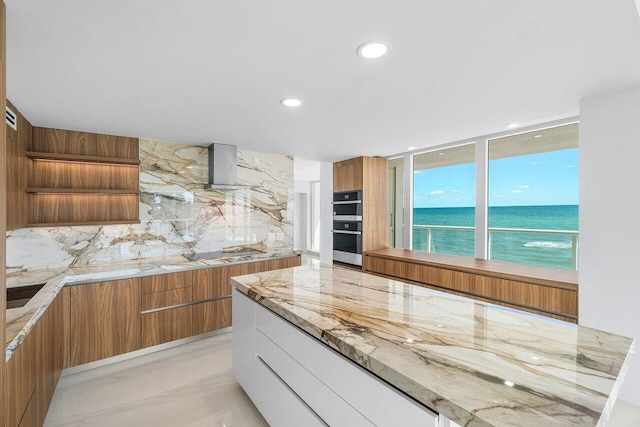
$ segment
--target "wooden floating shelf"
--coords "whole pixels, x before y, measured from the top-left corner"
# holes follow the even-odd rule
[[[118,195],[136,195],[140,194],[140,191],[134,190],[105,189],[77,189],[55,188],[26,188],[26,193],[45,194],[75,194]]]
[[[109,157],[93,156],[70,154],[53,153],[43,152],[26,151],[25,155],[29,158],[36,160],[61,161],[76,162],[110,164],[115,165],[136,166],[140,166],[140,160],[134,159],[130,159]]]
[[[101,225],[106,225],[129,224],[139,224],[141,220],[123,220],[119,221],[103,221],[81,222],[68,222],[46,223],[34,223],[26,224],[26,227],[45,227],[68,226],[78,226]]]

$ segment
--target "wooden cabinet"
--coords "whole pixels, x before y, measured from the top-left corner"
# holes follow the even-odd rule
[[[472,298],[575,323],[578,319],[578,295],[577,272],[556,270],[543,267],[522,265],[439,254],[426,253],[399,249],[383,249],[365,253],[363,259],[363,269],[367,272],[409,282],[422,286]]]
[[[63,300],[59,294],[51,304],[9,360],[7,364],[8,376],[8,407],[5,416],[5,425],[9,427],[26,426],[39,426],[43,423],[63,366]]]
[[[7,192],[7,230],[12,230],[26,227],[27,221],[27,197],[26,192],[28,172],[30,166],[30,162],[25,155],[25,151],[30,142],[32,130],[32,126],[13,104],[7,101],[7,106],[15,113],[16,117],[17,130],[14,130],[10,125],[5,124],[7,145],[6,144],[7,165],[6,172],[7,182],[6,186]]]
[[[338,192],[362,190],[362,252],[366,251],[388,247],[389,239],[389,224],[390,220],[389,207],[389,165],[386,159],[367,157],[356,158],[334,163],[333,178],[333,191]]]
[[[43,226],[132,223],[139,222],[139,166],[138,139],[71,131],[34,127],[32,133],[32,137],[25,155],[32,161],[26,189],[28,204],[28,226]]]
[[[141,314],[142,340],[142,347],[148,347],[183,338],[193,335],[193,309],[191,305],[184,305],[193,303],[192,271],[188,271],[143,277],[142,280],[142,310]]]
[[[198,270],[194,270],[194,301],[204,301],[193,306],[193,318],[194,334],[202,334],[231,326],[231,292],[230,277],[292,267],[300,265],[300,256],[294,257],[241,264]]]
[[[335,192],[352,191],[363,190],[364,164],[364,156],[356,158],[334,163],[333,174],[333,191]]]
[[[84,285],[71,286],[70,291],[70,366],[82,364],[136,350],[141,349],[141,321],[140,316],[141,306],[140,279],[124,279],[126,280],[109,281]]]

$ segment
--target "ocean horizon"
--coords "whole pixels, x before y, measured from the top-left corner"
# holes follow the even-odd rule
[[[537,233],[533,232],[501,232],[493,231],[491,235],[491,259],[557,268],[572,269],[572,234]],[[578,234],[578,205],[544,205],[540,206],[504,206],[488,207],[488,220],[490,228],[569,231]],[[475,227],[475,207],[440,207],[438,208],[414,208],[414,225]],[[474,257],[475,234],[473,230],[431,229],[431,252]],[[413,246],[415,250],[427,251],[427,229],[414,228]]]

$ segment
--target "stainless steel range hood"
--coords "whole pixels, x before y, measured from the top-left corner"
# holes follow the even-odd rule
[[[237,146],[225,144],[213,143],[208,148],[209,174],[209,183],[205,188],[217,190],[232,190],[250,188],[250,186],[242,185],[237,185]]]

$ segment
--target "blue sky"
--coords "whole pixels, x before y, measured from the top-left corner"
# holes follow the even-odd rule
[[[489,164],[489,206],[578,205],[578,148],[557,151],[493,160]],[[464,164],[414,172],[414,207],[466,207],[475,206],[475,164]]]

